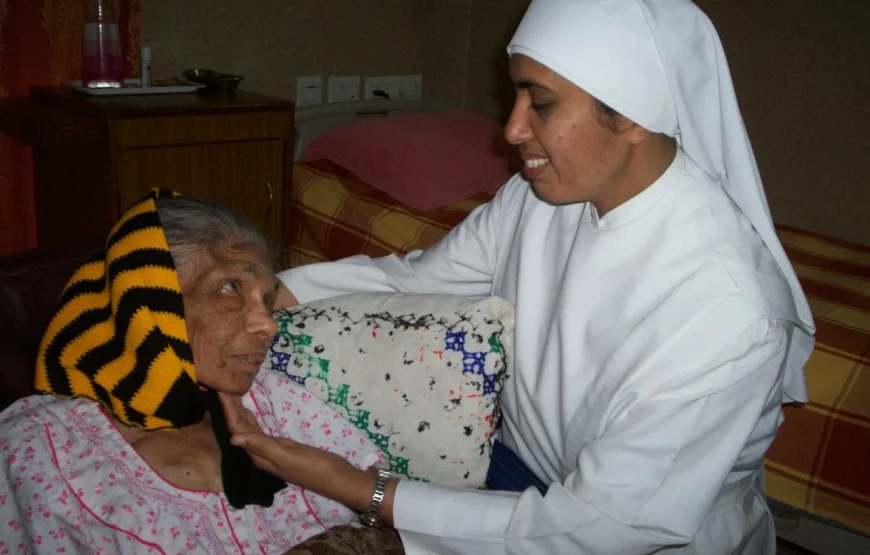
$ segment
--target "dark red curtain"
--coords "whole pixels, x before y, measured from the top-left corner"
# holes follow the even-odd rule
[[[0,0],[0,97],[26,97],[32,85],[58,85],[68,80],[80,78],[83,0]],[[30,149],[0,134],[0,255],[36,247],[35,220]],[[135,76],[138,71],[139,27],[142,0],[116,0],[119,10],[121,37],[126,60],[126,75]]]

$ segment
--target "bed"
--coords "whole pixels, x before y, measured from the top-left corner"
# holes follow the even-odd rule
[[[780,536],[822,555],[870,553],[870,248],[786,226],[776,228],[808,297],[818,326],[817,344],[806,370],[811,402],[801,406],[786,406],[784,423],[766,459],[766,487]],[[333,160],[302,160],[304,151],[324,132],[363,118],[388,118],[398,113],[433,110],[433,106],[401,104],[394,107],[381,103],[350,106],[340,114],[333,107],[325,120],[316,112],[299,111],[303,121],[297,121],[297,161],[294,165],[289,218],[291,229],[285,260],[291,267],[359,254],[382,256],[391,253],[401,254],[431,246],[476,207],[492,198],[493,190],[485,190],[428,211],[411,208]]]
[[[816,345],[806,369],[810,401],[802,406],[785,406],[785,420],[768,454],[765,466],[767,491],[781,530],[780,534],[819,553],[856,554],[870,553],[870,403],[870,247],[860,245],[786,226],[777,226],[777,231],[809,300],[817,326]]]
[[[294,163],[292,201],[289,217],[292,241],[289,246],[289,267],[343,258],[359,254],[376,257],[394,253],[402,255],[410,251],[432,245],[467,216],[475,207],[488,201],[494,195],[485,192],[434,210],[423,212],[398,204],[387,194],[368,185],[357,177],[329,160]]]

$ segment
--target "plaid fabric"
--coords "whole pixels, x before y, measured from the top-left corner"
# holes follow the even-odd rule
[[[870,248],[785,226],[776,228],[806,292],[817,323],[817,345],[806,369],[810,400],[805,406],[785,406],[786,418],[765,462],[768,497],[799,510],[833,520],[854,529],[870,534]],[[294,231],[289,253],[290,267],[359,254],[379,256],[429,247],[491,195],[482,195],[436,211],[421,213],[399,206],[395,201],[327,161],[295,164],[293,202],[290,218]]]
[[[817,327],[816,345],[806,369],[810,401],[803,406],[785,406],[785,420],[769,453],[765,464],[767,493],[772,499],[809,513],[833,520],[864,533],[870,533],[870,248],[785,226],[776,226],[779,236],[809,299]]]
[[[329,161],[316,161],[294,164],[291,206],[288,217],[291,230],[288,251],[284,253],[284,261],[290,267],[362,254],[377,257],[393,253],[401,255],[413,250],[431,246],[465,218],[474,208],[493,198],[491,193],[482,194],[437,210],[421,212],[402,206],[386,194],[373,188]]]

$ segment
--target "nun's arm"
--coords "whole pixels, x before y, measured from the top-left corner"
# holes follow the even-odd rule
[[[553,484],[544,497],[533,487],[521,494],[459,490],[403,480],[398,486],[393,505],[394,525],[400,532],[408,554],[429,552],[465,554],[571,553],[595,555],[652,553],[663,547],[685,545],[695,537],[747,443],[756,447],[744,483],[751,485],[755,465],[760,471],[760,462],[776,428],[775,421],[763,438],[753,436],[760,418],[777,418],[780,399],[780,373],[788,340],[787,323],[759,321],[744,332],[728,348],[716,356],[716,365],[703,369],[704,386],[689,383],[675,384],[625,410],[599,439],[585,443],[578,459],[578,468],[561,483]],[[711,527],[723,533],[711,540],[726,553],[733,540],[726,527]],[[722,388],[710,391],[709,378],[721,378]],[[742,498],[735,499],[734,503],[743,515]],[[765,510],[762,499],[754,510]]]
[[[490,295],[499,251],[506,239],[501,231],[509,212],[513,213],[520,208],[521,197],[529,187],[521,178],[515,177],[499,191],[492,201],[474,210],[461,224],[454,228],[435,245],[424,251],[414,251],[403,257],[392,255],[374,259],[361,255],[333,262],[308,265],[280,272],[278,277],[291,295],[285,295],[286,300],[292,297],[303,303],[355,292],[394,292],[450,294],[470,296]]]

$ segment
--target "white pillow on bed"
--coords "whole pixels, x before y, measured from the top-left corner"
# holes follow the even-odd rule
[[[269,362],[274,370],[283,372],[326,401],[364,431],[387,453],[392,471],[402,477],[452,486],[483,487],[489,465],[493,432],[499,417],[498,395],[507,376],[515,314],[510,303],[498,297],[472,298],[444,295],[367,293],[349,295],[302,305],[276,312],[279,331],[270,350]]]

